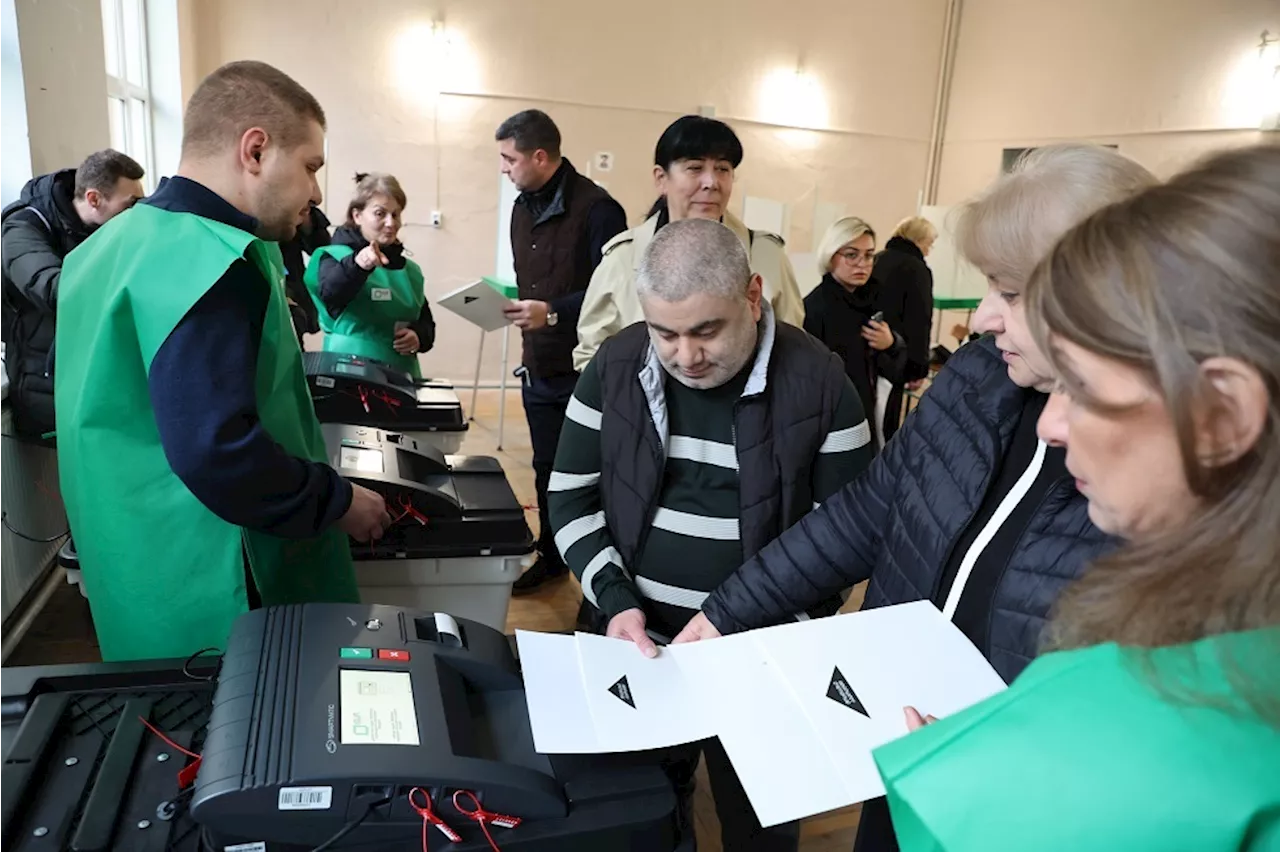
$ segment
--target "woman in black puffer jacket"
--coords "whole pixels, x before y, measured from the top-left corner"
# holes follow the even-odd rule
[[[933,312],[933,275],[925,260],[937,236],[936,227],[924,217],[912,216],[900,222],[875,262],[874,275],[881,285],[886,321],[905,342],[905,356],[900,376],[887,382],[892,387],[882,389],[876,396],[885,396],[884,417],[878,420],[886,442],[896,433],[901,421],[904,389],[908,385],[915,387],[928,376]]]
[[[1089,146],[1057,146],[1032,152],[964,212],[956,234],[961,252],[988,276],[989,290],[974,318],[975,329],[989,336],[961,348],[949,361],[915,411],[868,470],[750,560],[712,594],[676,641],[693,641],[780,622],[836,592],[869,580],[864,608],[930,599],[972,640],[1006,681],[1012,681],[1037,653],[1040,633],[1058,595],[1092,560],[1115,544],[1089,522],[1086,502],[1065,469],[1064,452],[1037,439],[1036,424],[1052,386],[1051,371],[1029,336],[1020,296],[1032,269],[1065,231],[1097,209],[1155,183],[1149,172],[1112,150]],[[887,808],[881,799],[864,803],[856,848],[868,852],[897,849]]]

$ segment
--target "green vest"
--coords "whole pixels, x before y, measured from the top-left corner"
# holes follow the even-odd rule
[[[244,560],[246,553],[264,605],[314,601],[355,602],[358,598],[347,538],[336,526],[314,539],[291,541],[240,528],[217,517],[196,498],[170,468],[160,442],[148,388],[148,372],[156,352],[183,317],[236,260],[247,258],[259,269],[269,293],[255,380],[260,420],[268,432],[290,455],[324,463],[325,447],[306,386],[299,349],[290,324],[282,280],[269,245],[243,231],[196,215],[168,212],[141,204],[110,221],[66,260],[60,280],[55,387],[62,492],[81,562],[84,583],[104,661],[185,657],[204,647],[223,647],[234,618],[247,610]]]
[[[902,852],[1129,852],[1139,850],[1193,850],[1197,852],[1260,852],[1280,849],[1280,727],[1259,717],[1238,696],[1224,675],[1223,658],[1268,693],[1274,707],[1280,694],[1280,628],[1226,635],[1152,652],[1146,661],[1113,644],[1050,654],[1037,660],[1004,693],[875,750],[874,755],[885,783],[894,824]]]
[[[321,258],[327,256],[339,261],[355,253],[349,246],[334,245],[320,248],[311,257],[303,279],[317,307],[321,329],[325,333],[323,350],[363,356],[387,363],[418,378],[422,378],[417,355],[401,355],[392,347],[397,322],[414,322],[419,318],[425,299],[423,276],[419,265],[406,258],[405,268],[398,270],[376,267],[370,272],[363,288],[336,318],[331,316],[320,295],[319,272]]]

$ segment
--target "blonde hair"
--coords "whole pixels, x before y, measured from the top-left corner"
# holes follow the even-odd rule
[[[832,223],[824,234],[817,251],[817,263],[819,274],[824,275],[830,273],[834,256],[843,246],[865,235],[869,235],[876,240],[876,234],[869,224],[855,216],[848,216],[839,219]]]
[[[913,216],[904,219],[896,226],[891,236],[905,238],[918,246],[923,243],[937,238],[937,228],[926,218],[919,216]]]
[[[1069,232],[1036,270],[1028,286],[1026,303],[1031,332],[1074,394],[1091,404],[1087,390],[1071,384],[1053,340],[1059,338],[1142,371],[1159,393],[1176,428],[1181,456],[1177,461],[1202,505],[1186,523],[1153,539],[1133,543],[1097,561],[1060,599],[1046,638],[1049,647],[1074,647],[1112,641],[1143,648],[1177,645],[1218,634],[1263,628],[1280,623],[1280,392],[1280,148],[1273,143],[1223,153],[1157,187],[1102,210]],[[1212,404],[1217,392],[1205,380],[1200,364],[1216,356],[1238,359],[1257,369],[1270,395],[1266,425],[1256,444],[1237,460],[1225,464],[1201,457],[1196,438],[1197,413]],[[1280,724],[1280,691],[1280,668],[1271,673],[1265,689],[1254,666],[1227,666],[1235,685],[1259,708]]]
[[[1112,149],[1094,145],[1066,144],[1033,149],[1020,158],[1009,173],[1000,177],[988,190],[962,208],[956,229],[956,243],[963,257],[987,275],[993,274],[1007,282],[1026,283],[1036,265],[1067,230],[1101,207],[1130,196],[1157,183],[1156,179],[1147,169]]]

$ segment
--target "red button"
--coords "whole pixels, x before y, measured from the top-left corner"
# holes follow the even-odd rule
[[[379,649],[377,657],[381,660],[397,661],[406,662],[410,660],[410,655],[407,650],[387,649]]]

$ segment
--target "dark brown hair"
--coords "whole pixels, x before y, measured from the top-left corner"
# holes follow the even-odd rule
[[[1263,145],[1220,154],[1158,186],[1099,211],[1066,234],[1033,274],[1027,293],[1028,320],[1038,344],[1060,374],[1064,373],[1053,341],[1064,340],[1143,372],[1161,395],[1175,426],[1185,478],[1202,505],[1182,526],[1149,540],[1137,541],[1100,560],[1060,600],[1045,640],[1052,647],[1077,647],[1110,641],[1145,648],[1179,645],[1210,636],[1280,625],[1280,145]],[[1228,357],[1250,364],[1261,376],[1269,393],[1268,419],[1260,439],[1241,457],[1229,463],[1202,458],[1195,441],[1195,415],[1214,402],[1215,391],[1203,377],[1201,363],[1212,357]],[[1280,719],[1280,698],[1273,692],[1278,672],[1271,672],[1272,687],[1261,686],[1262,673],[1241,666],[1226,668],[1240,694],[1273,719]]]
[[[382,173],[357,173],[355,177],[356,187],[356,194],[350,202],[347,209],[346,222],[347,226],[354,226],[354,215],[364,209],[375,195],[382,194],[395,200],[402,212],[407,205],[407,197],[397,179],[393,175]]]
[[[83,199],[89,189],[96,190],[109,198],[114,192],[120,179],[141,180],[145,173],[143,167],[129,156],[113,149],[105,149],[92,154],[76,169],[74,194],[77,199]]]
[[[183,155],[206,155],[237,143],[247,130],[259,126],[276,142],[286,149],[294,148],[306,139],[308,121],[315,121],[323,129],[326,125],[325,113],[313,95],[285,73],[265,63],[254,61],[238,61],[221,66],[202,81],[188,103],[185,114],[182,150]]]

